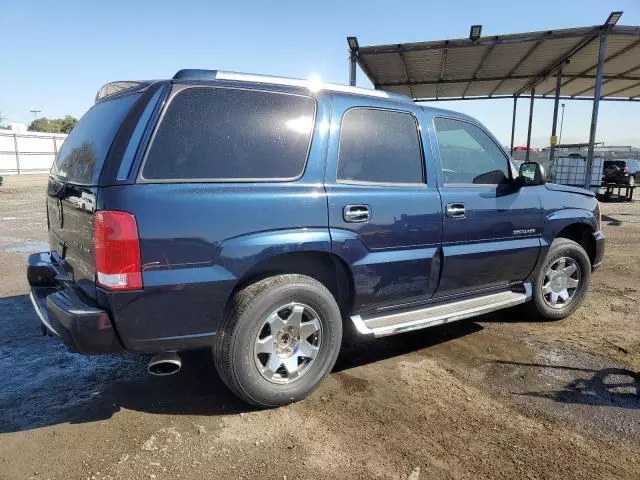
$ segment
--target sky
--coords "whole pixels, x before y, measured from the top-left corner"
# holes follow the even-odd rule
[[[467,37],[471,24],[483,24],[482,36],[594,25],[603,23],[612,10],[624,10],[620,24],[640,25],[640,0],[536,0],[535,4],[510,0],[483,0],[429,1],[382,2],[378,1],[285,1],[143,0],[75,1],[54,2],[47,0],[0,0],[0,112],[2,123],[31,121],[34,116],[29,110],[41,110],[40,117],[57,118],[68,114],[79,117],[90,107],[100,86],[113,80],[169,78],[180,68],[205,68],[306,78],[315,73],[327,82],[348,83],[348,51],[345,37],[356,35],[361,45],[413,42]],[[640,145],[640,103],[601,102],[596,140],[611,144]],[[479,119],[506,145],[510,142],[512,99],[438,103],[442,107],[464,112]],[[587,142],[592,102],[566,101],[562,142]],[[532,144],[541,147],[546,145],[550,134],[553,108],[552,100],[535,101]],[[522,99],[519,103],[515,144],[526,143],[528,102]],[[363,72],[358,70],[358,86],[371,87]]]

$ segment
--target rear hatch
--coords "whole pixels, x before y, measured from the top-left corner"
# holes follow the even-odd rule
[[[99,102],[86,113],[75,127],[62,146],[51,170],[47,193],[47,207],[50,248],[65,260],[65,266],[69,275],[84,292],[92,298],[96,298],[95,277],[95,260],[93,240],[93,214],[97,207],[100,175],[112,144],[123,121],[139,97],[134,93]]]

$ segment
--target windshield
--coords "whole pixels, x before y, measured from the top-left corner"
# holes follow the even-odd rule
[[[84,115],[64,142],[52,167],[51,173],[61,181],[84,185],[96,185],[104,162],[116,134],[123,120],[135,102],[139,98],[137,94],[129,94],[96,104]]]

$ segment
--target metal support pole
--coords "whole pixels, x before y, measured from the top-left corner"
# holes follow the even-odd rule
[[[551,136],[550,147],[549,165],[553,164],[555,149],[555,147],[558,142],[556,134],[557,129],[557,125],[559,104],[559,100],[561,87],[562,77],[562,67],[558,71],[556,82],[556,89],[555,94]]]
[[[561,145],[562,143],[562,138],[563,126],[565,110],[565,103],[561,103],[562,111],[560,127],[559,142]]]
[[[356,60],[355,53],[351,52],[349,61],[350,63],[350,70],[349,85],[352,86],[356,86]]]
[[[513,113],[512,121],[511,140],[510,151],[510,155],[513,155],[514,141],[515,127],[516,121],[517,101],[518,97],[514,95],[513,100],[514,98]]]
[[[54,151],[54,156],[57,157],[58,150],[57,145],[56,139],[55,134],[53,137],[52,135]]]
[[[593,158],[595,138],[597,125],[598,113],[602,87],[606,46],[606,32],[602,31],[600,35],[599,52],[593,103],[588,150],[585,177],[585,188],[589,189],[591,182],[591,175],[593,163]]]
[[[17,135],[15,132],[13,136],[14,138],[14,147],[15,151],[16,163],[17,174],[20,174],[20,166],[19,151],[17,139]]]
[[[528,162],[530,157],[530,145],[532,129],[532,121],[534,108],[535,92],[535,87],[531,89],[530,108],[528,125],[527,142],[526,146],[527,148],[525,161]]]

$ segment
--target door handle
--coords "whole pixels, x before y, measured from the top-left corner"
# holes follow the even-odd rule
[[[371,211],[368,205],[348,205],[344,207],[343,213],[343,217],[346,222],[353,223],[361,223],[369,221],[371,217]]]
[[[466,215],[466,209],[464,203],[450,203],[446,205],[446,216],[454,218],[464,218]]]

